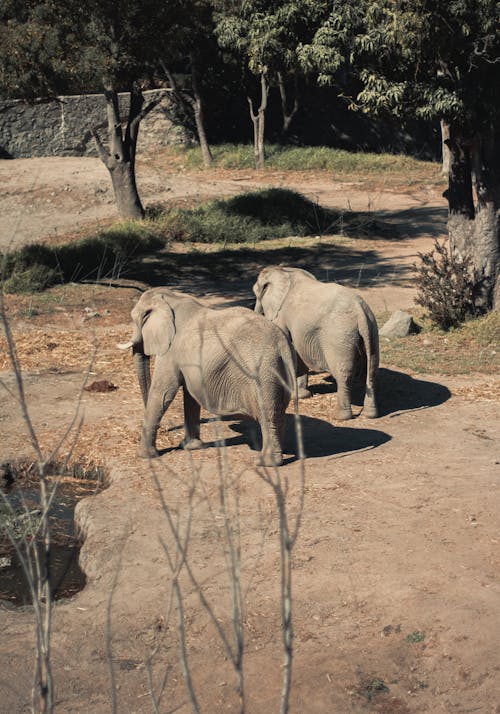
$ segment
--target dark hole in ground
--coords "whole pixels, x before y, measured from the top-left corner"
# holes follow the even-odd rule
[[[39,473],[37,464],[26,459],[13,462],[6,462],[0,465],[0,583],[0,599],[19,606],[32,604],[31,590],[22,563],[22,557],[36,573],[35,548],[43,564],[43,552],[39,529],[41,517]],[[48,511],[50,539],[50,581],[53,600],[70,597],[84,588],[86,580],[85,575],[79,566],[78,555],[83,541],[75,526],[74,517],[75,506],[81,499],[99,493],[106,486],[106,473],[103,467],[95,464],[86,465],[53,463],[46,470],[50,505]]]

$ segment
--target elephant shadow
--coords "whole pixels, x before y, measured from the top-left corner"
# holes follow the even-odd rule
[[[432,407],[443,403],[450,398],[451,393],[447,387],[435,382],[417,379],[400,371],[384,368],[380,368],[378,374],[377,400],[379,409],[379,416],[386,416],[398,412]],[[336,391],[336,383],[333,377],[328,376],[322,383],[310,386],[311,394],[321,394],[332,393]],[[360,380],[353,383],[352,394],[352,403],[362,407],[364,395],[364,385]]]
[[[323,420],[307,416],[300,415],[300,420],[305,458],[314,458],[370,449],[378,447],[392,438],[386,433],[377,429],[352,428],[341,426],[335,426]],[[230,429],[240,434],[243,438],[234,440],[230,439],[225,443],[248,443],[251,449],[260,450],[262,445],[261,432],[257,423],[251,420],[243,419],[230,425]],[[284,454],[292,454],[293,458],[285,458],[284,463],[288,463],[299,457],[299,452],[295,419],[293,415],[286,414],[285,426]]]

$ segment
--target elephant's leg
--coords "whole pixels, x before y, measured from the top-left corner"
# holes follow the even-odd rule
[[[368,418],[378,418],[378,409],[376,397],[376,374],[377,368],[375,367],[372,369],[368,370],[366,384],[366,389],[363,410],[363,415]]]
[[[312,395],[311,391],[308,388],[308,368],[299,356],[297,354],[297,376],[298,398],[303,399],[310,398]]]
[[[330,372],[337,382],[337,404],[334,413],[335,420],[348,420],[352,419],[351,398],[351,386],[353,377],[352,370],[354,354],[352,360],[348,356],[344,357],[341,363],[332,356],[327,356],[327,362]]]
[[[340,377],[336,377],[337,385],[337,405],[334,414],[334,418],[338,420],[348,420],[352,419],[351,396],[351,389],[350,380],[342,376]]]
[[[166,366],[162,358],[157,358],[155,369],[148,396],[141,436],[139,451],[139,456],[145,458],[153,458],[159,456],[156,446],[156,435],[163,415],[170,405],[174,398],[180,385],[180,377],[170,366]]]
[[[284,437],[284,410],[279,411],[275,411],[271,414],[264,414],[259,421],[262,434],[262,450],[259,459],[259,464],[265,466],[278,466],[282,464],[283,458],[282,452]]]
[[[185,437],[181,443],[182,447],[187,450],[193,450],[203,448],[204,444],[200,439],[200,405],[192,396],[185,385],[183,385],[184,409],[184,417]]]

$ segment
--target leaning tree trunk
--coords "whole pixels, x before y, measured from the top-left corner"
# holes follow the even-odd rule
[[[195,54],[191,52],[191,77],[194,99],[193,106],[196,128],[201,149],[204,165],[207,168],[211,166],[213,159],[209,144],[206,135],[203,108],[203,103],[198,78],[198,68]]]
[[[457,129],[450,127],[450,137],[446,142],[450,152],[449,187],[445,195],[448,199],[449,207],[448,229],[451,247],[458,255],[471,261],[474,271],[475,303],[479,312],[493,309],[500,309],[500,179],[497,172],[500,161],[500,137],[493,132],[478,134],[472,138],[467,138]],[[474,201],[473,186],[475,190],[476,203]]]
[[[293,105],[291,109],[288,108],[288,99],[285,81],[282,72],[277,73],[279,91],[281,100],[282,112],[283,117],[281,134],[284,139],[286,137],[290,129],[291,124],[299,108],[299,97],[297,76],[294,77],[294,98]]]
[[[213,159],[206,133],[203,106],[203,102],[198,75],[198,63],[196,55],[193,51],[190,55],[191,75],[193,97],[187,91],[180,89],[174,75],[166,65],[164,61],[160,60],[161,65],[170,83],[173,99],[182,109],[188,113],[193,112],[197,134],[201,149],[204,165],[207,169],[212,165]]]
[[[250,114],[254,130],[254,149],[255,165],[256,169],[264,169],[265,157],[264,141],[265,137],[265,112],[267,107],[268,93],[268,84],[264,73],[261,73],[261,102],[257,114],[254,111],[252,98],[248,97],[247,98],[249,104]]]
[[[137,189],[135,175],[135,163],[137,142],[140,122],[159,101],[159,97],[144,106],[144,98],[141,90],[134,85],[130,92],[130,106],[126,125],[123,127],[120,119],[118,95],[115,89],[109,85],[105,85],[104,93],[106,98],[108,133],[108,149],[104,145],[95,129],[93,133],[99,155],[110,174],[119,214],[122,218],[133,219],[143,219],[144,211]]]

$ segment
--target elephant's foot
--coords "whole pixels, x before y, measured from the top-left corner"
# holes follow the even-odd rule
[[[344,421],[353,419],[352,411],[350,407],[344,408],[337,407],[334,411],[333,415],[335,420]]]
[[[378,416],[378,411],[377,407],[373,405],[369,405],[367,406],[365,405],[363,409],[362,413],[365,418],[377,418]]]
[[[138,452],[138,457],[146,459],[155,458],[159,457],[160,455],[157,449],[153,446],[146,446],[140,445]]]
[[[184,450],[196,450],[205,448],[205,444],[198,438],[189,438],[185,437],[182,441],[180,445]]]
[[[300,388],[299,386],[298,393],[298,398],[301,399],[307,399],[312,397],[312,392],[307,388]]]
[[[282,465],[283,461],[282,451],[278,452],[261,452],[257,460],[257,464],[260,466],[269,467],[274,467]]]

